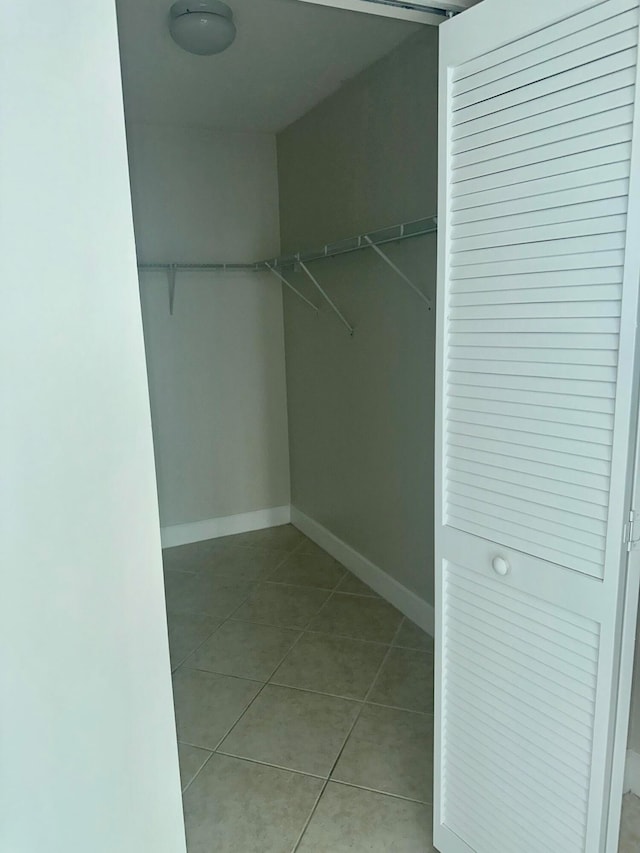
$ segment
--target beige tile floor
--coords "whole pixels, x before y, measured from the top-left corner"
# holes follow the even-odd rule
[[[627,794],[624,799],[623,804],[621,833],[619,849],[619,853],[639,853],[640,849],[640,798],[631,794]]]
[[[433,725],[432,709],[433,653],[432,639],[290,525],[166,550],[164,556],[170,643],[188,853],[290,853],[297,851],[428,853],[431,849],[431,825]]]
[[[389,853],[428,853],[433,850],[431,828],[433,729],[433,650],[432,639],[290,525],[166,550],[164,556],[170,643],[188,853]],[[640,853],[640,798],[625,796],[620,853]]]

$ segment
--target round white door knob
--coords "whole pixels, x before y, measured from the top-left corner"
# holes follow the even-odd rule
[[[495,556],[492,561],[492,566],[494,570],[498,575],[503,576],[507,575],[510,570],[510,566],[507,560],[503,557],[499,556]]]

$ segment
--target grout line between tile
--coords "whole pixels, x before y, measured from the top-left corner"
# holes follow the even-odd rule
[[[247,706],[218,742],[214,750],[214,753],[236,758],[240,760],[252,761],[253,760],[245,757],[236,756],[230,753],[226,753],[220,749],[226,739],[241,721],[266,687],[270,684],[273,677],[283,661],[293,650],[304,634],[306,628],[333,596],[335,591],[331,591],[329,595],[323,604],[316,613],[311,616],[301,631],[299,636],[287,652],[283,658],[273,670],[269,676],[269,680],[265,682]],[[362,711],[365,703],[361,700],[355,700],[351,699],[347,700],[357,702],[360,706],[354,718],[353,724],[349,729],[337,756],[330,769],[327,777],[315,776],[313,777],[323,779],[324,783],[320,790],[308,817],[294,846],[292,852],[296,850],[316,809],[318,803],[330,779],[331,774]],[[372,682],[372,687],[375,682],[382,666],[386,660],[393,646],[389,645],[383,657],[379,668]],[[275,765],[267,765],[290,772],[295,772],[309,776],[314,775]],[[237,610],[244,605],[244,600],[238,607],[225,621],[230,621]],[[402,623],[402,619],[395,632],[393,639],[396,637]],[[253,763],[260,764],[266,764],[266,762],[260,762],[254,759]],[[371,686],[365,695],[368,696],[371,688]],[[223,625],[219,625],[217,631]],[[238,621],[249,621],[247,620],[235,620]],[[315,691],[305,691],[308,692],[317,692]]]
[[[307,687],[301,687],[280,682],[274,681],[273,676],[269,683],[273,686],[293,690],[300,692],[311,693],[317,695],[321,695],[361,704],[365,700],[361,697],[348,696],[341,694],[328,692]]]
[[[270,683],[269,679],[273,676],[288,654],[301,639],[304,632],[300,629],[282,628],[286,631],[298,632],[298,635],[293,642],[280,659],[275,670],[273,670],[266,681],[262,678],[255,677],[233,673],[225,672],[215,669],[210,669],[192,664],[187,665],[185,668],[229,678],[235,678],[263,684]],[[260,623],[243,623],[241,624],[262,624]],[[279,627],[277,626],[261,626],[264,627]],[[195,656],[197,649],[193,653]]]
[[[173,574],[181,576],[184,575],[196,577],[199,573],[195,571],[185,570],[173,568],[165,567],[163,564],[163,575],[168,574],[170,576]]]
[[[231,679],[242,681],[246,681],[254,684],[258,684],[262,685],[266,683],[260,679],[224,673],[213,672],[209,670],[202,669],[192,666],[184,666],[185,670],[189,670],[193,672],[200,672],[215,676],[218,678]],[[203,747],[201,746],[198,748],[211,749],[211,747]],[[191,744],[194,746],[200,746],[197,744]],[[179,742],[185,742],[184,740]]]
[[[299,835],[291,849],[291,853],[295,853],[298,849],[300,844],[312,818],[315,813],[321,798],[325,791],[329,781],[328,777],[321,787],[314,801],[309,814],[303,825]]]
[[[316,628],[312,629],[308,628],[304,629],[306,633],[317,634],[338,638],[345,639],[377,645],[382,645],[387,647],[391,647],[391,642],[387,642],[380,640],[372,640],[348,634],[345,634],[334,631],[322,631]]]
[[[262,684],[262,685],[253,698],[234,722],[228,729],[223,736],[217,743],[215,749],[211,753],[212,755],[217,751],[218,747],[222,744],[224,740],[230,733],[237,724],[247,712],[248,710],[267,685],[268,681]],[[252,589],[238,606],[238,608],[235,608],[221,623],[210,636],[213,636],[226,622],[230,621],[232,616],[246,602],[254,590]],[[204,644],[205,640],[202,644],[189,655],[187,659],[180,664],[176,671],[181,668],[190,657]],[[302,631],[299,637],[295,641],[291,649],[296,645],[302,635]],[[188,787],[190,787],[196,777],[193,778],[185,790],[186,791]],[[276,666],[273,671],[269,677],[273,675],[278,667]],[[178,743],[177,731],[176,733],[176,740]],[[202,767],[196,776],[200,773],[203,768]],[[278,666],[279,666],[282,661],[278,662]],[[229,677],[239,677],[237,676],[226,676]],[[205,764],[211,759],[208,758]],[[246,680],[254,680],[250,679],[243,679]],[[174,674],[172,671],[172,675]]]
[[[286,554],[287,558],[298,552],[305,544],[304,538],[290,550],[286,548],[269,548],[258,545],[244,545],[241,543],[236,543],[236,547],[244,548],[249,550],[253,549],[271,551],[281,551]],[[256,532],[258,531],[247,531],[247,533]],[[235,534],[239,536],[244,534]]]
[[[395,632],[392,640],[387,649],[374,678],[365,696],[364,702],[367,702],[372,691],[383,668],[393,648],[393,642],[396,638],[402,625],[403,620],[401,620]]]
[[[326,586],[320,586],[309,584],[294,583],[290,582],[274,580],[272,576],[267,577],[265,582],[280,586],[307,589],[314,589],[326,592],[339,592],[337,586],[330,587]],[[364,598],[368,596],[360,596]],[[277,571],[277,569],[273,572]]]
[[[358,597],[377,600],[386,601],[386,599],[383,599],[382,596],[376,594],[372,594],[356,593],[344,590],[337,586],[335,591],[343,595],[353,596]]]
[[[236,719],[229,727],[216,745],[214,751],[216,753],[228,735],[232,732],[236,725],[240,722],[267,685],[265,682],[260,688],[252,699]]]
[[[394,648],[403,650],[408,651],[413,651],[428,655],[434,658],[434,651],[427,649],[418,648],[410,646],[394,645]]]
[[[365,703],[372,706],[386,708],[394,710],[403,711],[433,717],[434,715],[434,711],[421,711],[414,708],[408,708],[403,706],[386,704],[381,702],[378,702],[367,699]]]
[[[226,620],[226,619],[216,626],[216,627],[196,648],[192,649],[180,663],[174,668],[172,668],[171,673],[172,676],[208,641],[222,626]]]
[[[332,590],[326,590],[329,594],[321,606],[302,627],[296,627],[292,629],[300,632],[295,641],[275,667],[264,684],[256,679],[251,679],[219,673],[227,677],[233,677],[262,684],[260,688],[242,712],[222,736],[213,750],[193,744],[182,743],[206,750],[210,754],[182,792],[186,793],[215,754],[225,755],[243,761],[272,767],[312,778],[321,779],[323,783],[308,816],[292,849],[292,853],[297,850],[318,806],[320,800],[330,781],[349,787],[358,788],[380,794],[419,803],[422,802],[397,795],[330,779],[332,774],[362,713],[366,703],[383,707],[397,708],[394,706],[387,706],[371,702],[369,698],[393,647],[406,648],[395,644],[401,628],[407,620],[405,616],[400,622],[390,643],[368,640],[332,632],[310,631],[309,626],[337,593],[364,598],[374,598],[374,596],[361,595],[357,593],[341,592],[339,587],[349,571],[345,569],[345,573]],[[225,740],[245,716],[268,684],[317,694],[330,696],[359,704],[359,708],[336,757],[326,777],[308,773],[290,768],[224,752],[221,748]],[[276,685],[271,681],[278,669],[300,641],[306,632],[338,637],[385,646],[387,647],[384,655],[364,699],[356,699],[318,691],[284,685]],[[305,544],[304,539],[290,551],[283,551],[282,558],[271,571],[269,576],[261,579],[254,584],[242,600],[220,623],[171,673],[175,674],[185,663],[229,621],[239,621],[252,622],[253,620],[234,619],[235,614],[243,607],[259,585],[269,582],[270,577],[293,555],[302,551]],[[432,716],[434,714],[402,708],[396,709]],[[180,572],[180,574],[198,575],[198,572]],[[299,587],[295,584],[281,584],[279,585]],[[289,626],[273,625],[278,628],[289,628]],[[306,587],[316,589],[323,589],[319,587]],[[272,624],[258,622],[254,624]],[[210,670],[197,670],[210,672]]]
[[[258,698],[269,683],[269,679],[273,676],[284,659],[284,657],[271,672],[267,681],[263,683],[260,689],[239,716],[229,728],[224,735],[218,742],[214,750],[216,753],[227,737],[240,722],[256,700]],[[297,645],[302,635],[302,631],[300,635],[295,641],[289,650],[290,651]]]
[[[395,710],[418,715],[425,717],[434,717],[434,711],[423,711],[402,706],[391,705],[373,701],[366,698],[358,698],[351,696],[345,696],[341,694],[331,693],[306,687],[300,687],[288,684],[281,683],[270,680],[268,683],[274,686],[293,690],[336,698],[346,701],[355,702],[362,705],[367,705]]]
[[[313,556],[313,552],[307,552],[301,550],[309,543],[310,543],[320,550],[325,554],[331,558],[331,555],[311,540],[304,534],[300,531],[297,532],[300,532],[303,538],[302,539],[291,553],[296,553],[300,552],[310,554],[308,555]],[[296,530],[299,528],[295,528]]]
[[[357,697],[315,689],[311,687],[302,687],[272,680],[277,671],[290,653],[301,640],[305,632],[301,631],[299,635],[272,672],[267,681],[253,677],[203,668],[185,662],[179,666],[185,669],[231,679],[246,681],[261,685],[261,690],[268,685],[300,692],[325,696],[359,704],[390,709],[427,717],[434,717],[434,711],[424,711],[399,705],[395,705],[377,702],[367,698],[369,691],[362,697]],[[199,744],[192,744],[183,740],[179,742],[201,749],[211,750],[211,747],[205,747]],[[388,655],[384,655],[383,662]],[[378,675],[374,676],[374,683]]]
[[[297,626],[278,624],[272,622],[244,619],[238,617],[234,615],[227,617],[224,621],[233,621],[260,625],[287,630],[301,631],[307,634],[315,634],[364,643],[390,647],[392,642],[379,640],[372,640],[347,634],[343,634],[333,631],[321,631],[317,629],[312,629],[307,626],[318,616],[320,611],[319,611],[303,626]],[[429,651],[424,653],[433,656]],[[395,646],[392,648],[405,648]],[[223,625],[221,624],[216,631]],[[421,651],[415,650],[411,649],[411,651]]]
[[[301,830],[291,850],[291,853],[296,853],[310,823],[316,811],[321,798],[325,791],[330,778],[326,778],[313,804],[309,814],[303,825]]]
[[[247,593],[246,597],[225,617],[218,617],[212,616],[213,619],[219,618],[221,620],[219,625],[214,630],[203,642],[190,652],[188,656],[173,670],[172,668],[172,676],[181,667],[213,636],[229,621],[232,620],[233,615],[243,606],[254,592],[256,588],[259,584],[251,585],[251,589]],[[286,558],[286,557],[281,562],[277,564],[276,568],[280,567]]]
[[[248,622],[252,624],[258,624],[288,630],[295,630],[304,632],[313,619],[315,618],[326,603],[333,595],[333,591],[325,590],[318,590],[329,593],[327,598],[316,612],[302,625],[296,626],[277,624],[270,622],[261,621],[246,619],[234,618],[235,615],[244,605],[255,591],[255,587],[241,603],[224,621],[237,621]],[[305,589],[305,587],[294,587],[300,589]],[[265,584],[270,581],[264,581]],[[260,586],[261,584],[256,585]]]
[[[182,791],[183,798],[187,791],[200,774],[206,765],[207,765],[214,753],[213,751],[206,749],[209,754],[205,760],[202,765],[194,775]],[[185,745],[192,746],[189,744],[184,743],[186,742],[179,741],[178,744],[182,743]],[[200,749],[205,749],[201,747],[197,747]]]
[[[291,853],[295,853],[298,849],[304,835],[314,815],[320,800],[331,780],[331,776],[344,751],[345,747],[360,717],[365,706],[365,703],[369,696],[390,653],[393,646],[390,644],[382,659],[377,671],[365,696],[365,699],[360,703],[360,707],[336,757],[333,763],[326,780],[305,823],[297,840],[292,849]],[[398,635],[403,620],[401,620],[393,636],[394,641]]]
[[[384,796],[392,797],[393,798],[418,804],[431,806],[433,805],[432,801],[418,799],[406,796],[388,791],[384,791],[364,785],[360,785],[351,782],[347,782],[333,778],[328,780],[335,784],[366,791]]]
[[[273,683],[271,680],[283,662],[288,657],[307,631],[310,624],[330,602],[337,590],[332,590],[319,609],[309,619],[304,626],[291,629],[300,631],[299,635],[283,657],[275,667],[265,682],[255,679],[244,678],[240,676],[234,676],[223,673],[214,673],[210,670],[202,670],[196,667],[188,667],[188,661],[199,649],[206,642],[213,636],[229,621],[241,621],[248,622],[252,620],[233,620],[234,616],[246,602],[255,590],[255,586],[234,610],[225,618],[221,622],[208,638],[189,654],[174,672],[183,667],[228,677],[237,678],[258,683],[262,685],[254,697],[217,743],[214,752],[218,752],[220,747],[224,741],[242,719],[263,691],[267,685]],[[378,705],[382,703],[369,703],[369,696],[390,653],[406,617],[404,617],[397,626],[390,643],[380,643],[376,641],[364,640],[360,641],[386,646],[387,648],[379,667],[368,690],[363,699],[355,699],[351,697],[345,697],[313,690],[308,690],[287,685],[274,685],[296,690],[329,696],[359,703],[360,707],[353,724],[349,730],[336,759],[327,778],[327,783],[335,766],[340,757],[348,739],[360,716],[365,703]],[[318,633],[355,640],[360,639],[330,632],[310,631],[308,633]],[[274,627],[290,629],[290,626],[274,625],[267,623],[254,622],[253,624],[265,624]],[[274,571],[286,561],[286,556],[276,567]],[[410,710],[412,709],[396,708],[400,710]],[[397,706],[382,706],[395,708]],[[363,598],[368,598],[368,596],[359,596]]]
[[[256,759],[230,752],[226,752],[222,750],[218,749],[214,754],[232,758],[261,766],[265,766],[291,773],[315,779],[325,782],[327,777],[322,775],[300,770],[282,765],[277,764]]]
[[[259,625],[266,627],[277,628],[277,629],[295,631],[305,631],[305,628],[301,626],[294,626],[290,624],[279,624],[262,620],[250,619],[242,618],[234,616],[230,616],[224,621],[242,622],[240,623]]]

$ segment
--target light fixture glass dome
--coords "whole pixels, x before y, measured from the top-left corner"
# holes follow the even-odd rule
[[[231,9],[221,0],[179,0],[171,6],[169,25],[171,35],[175,42],[186,51],[199,55],[213,55],[221,52],[231,45],[235,37],[236,30]]]

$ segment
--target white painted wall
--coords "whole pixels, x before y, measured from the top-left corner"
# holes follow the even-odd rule
[[[169,315],[166,274],[141,273],[141,287],[162,525],[173,526],[289,504],[289,468],[281,285],[268,274],[221,274],[189,273],[178,276],[174,316]],[[223,132],[147,124],[128,125],[135,228],[140,261],[208,262],[245,262],[279,254],[278,190],[275,139],[272,135]]]
[[[129,195],[114,3],[110,0],[69,0],[63,12],[53,3],[39,7],[35,27],[32,7],[23,3],[6,10],[0,30],[0,122],[0,285],[4,322],[0,343],[2,473],[0,478],[2,591],[0,597],[0,687],[2,714],[0,742],[0,849],[9,853],[180,853],[184,846],[163,595],[159,533],[148,400]]]

